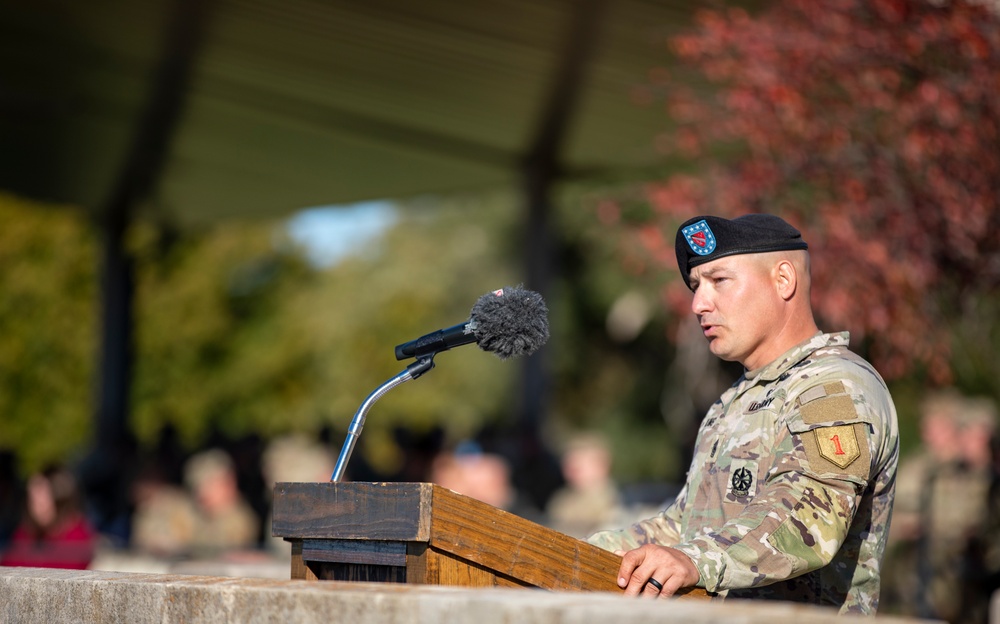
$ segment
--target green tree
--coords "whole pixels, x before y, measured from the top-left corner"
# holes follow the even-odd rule
[[[96,333],[96,245],[92,231],[80,213],[69,207],[44,205],[0,193],[0,373],[0,448],[16,451],[23,472],[35,471],[50,463],[68,460],[88,439],[91,419]]]
[[[128,245],[135,259],[135,346],[130,428],[145,448],[154,445],[166,427],[176,428],[188,449],[199,447],[214,433],[233,438],[254,434],[267,438],[290,431],[317,433],[326,427],[341,435],[367,394],[407,365],[394,359],[394,346],[433,330],[466,320],[476,299],[491,289],[519,283],[520,203],[512,192],[430,198],[401,203],[397,224],[330,268],[313,266],[286,233],[282,219],[228,222],[181,229],[145,221],[132,228]],[[21,451],[31,468],[48,461],[70,461],[90,443],[96,305],[94,242],[90,228],[71,210],[4,200],[2,316],[7,331],[0,345],[2,359],[0,444]],[[552,338],[546,347],[555,377],[554,395],[544,433],[552,444],[573,428],[600,428],[614,433],[629,452],[619,469],[629,478],[661,477],[676,469],[676,457],[648,433],[664,428],[658,407],[669,353],[662,337],[663,311],[649,302],[650,319],[640,320],[636,335],[624,338],[607,327],[608,309],[629,292],[655,293],[657,285],[618,269],[602,225],[575,209],[576,197],[566,196],[560,216],[562,276],[548,299]],[[393,434],[397,426],[423,433],[440,426],[451,443],[473,436],[487,424],[501,429],[514,424],[521,361],[502,361],[471,346],[439,354],[436,369],[384,396],[370,412],[359,452],[375,467],[391,473],[402,459]]]
[[[317,432],[326,425],[343,432],[366,395],[409,363],[395,361],[393,346],[428,332],[466,320],[473,303],[482,293],[513,281],[488,222],[495,222],[501,230],[513,219],[508,201],[455,198],[412,203],[401,210],[399,223],[353,255],[328,268],[311,267],[277,221],[221,224],[171,238],[151,226],[138,229],[132,239],[137,258],[137,351],[133,406],[133,428],[144,443],[152,443],[166,424],[176,427],[188,445],[200,444],[212,430],[234,437],[255,433],[268,437],[292,430]],[[365,445],[385,469],[393,464],[392,427],[401,426],[423,431],[440,424],[453,439],[471,435],[484,423],[506,414],[515,365],[467,348],[439,354],[435,370],[380,399],[365,427]],[[483,220],[468,220],[469,205],[482,203]]]
[[[229,222],[179,234],[147,224],[136,226],[130,238],[136,258],[136,352],[132,402],[132,428],[142,443],[151,444],[167,424],[174,427],[189,446],[201,444],[212,431],[235,437],[255,432],[268,434],[276,422],[295,422],[309,401],[312,345],[283,311],[286,300],[299,290],[310,288],[315,279],[301,254],[287,241],[280,241],[277,221]]]
[[[343,431],[368,393],[403,369],[408,362],[395,361],[394,346],[432,331],[466,321],[477,298],[490,290],[517,283],[504,242],[505,234],[516,220],[513,203],[503,194],[491,196],[457,196],[408,202],[401,207],[399,223],[364,250],[321,274],[319,288],[292,301],[292,312],[308,334],[315,337],[322,384],[316,388],[316,409]],[[365,427],[364,441],[373,462],[383,462],[383,469],[392,469],[392,428],[402,426],[421,432],[440,425],[452,442],[474,435],[483,425],[509,418],[516,403],[513,399],[518,361],[504,362],[471,346],[438,354],[435,369],[385,395],[372,410]]]

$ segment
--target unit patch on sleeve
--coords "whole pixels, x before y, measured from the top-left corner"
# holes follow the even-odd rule
[[[813,470],[821,474],[843,474],[866,480],[869,476],[871,468],[868,424],[860,420],[856,407],[850,395],[846,393],[842,384],[836,382],[810,389],[799,398],[802,427],[799,431],[806,456]]]
[[[859,444],[853,426],[849,425],[822,427],[813,430],[820,456],[841,468],[845,468],[860,456]]]

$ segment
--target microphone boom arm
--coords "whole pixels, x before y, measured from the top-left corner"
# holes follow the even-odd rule
[[[393,388],[405,382],[420,376],[434,367],[433,357],[435,353],[421,357],[407,366],[404,370],[375,389],[365,400],[358,409],[349,427],[347,435],[331,477],[331,482],[338,482],[342,479],[355,446],[363,428],[367,414],[371,407],[376,401]]]

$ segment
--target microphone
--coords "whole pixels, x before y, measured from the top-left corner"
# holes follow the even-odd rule
[[[502,360],[530,354],[545,344],[549,336],[547,315],[548,310],[540,294],[517,287],[507,287],[484,294],[479,298],[472,308],[469,321],[436,331],[395,347],[396,360],[429,356],[464,344],[477,343],[482,350],[493,353]]]

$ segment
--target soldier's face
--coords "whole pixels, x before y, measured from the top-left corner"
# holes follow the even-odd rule
[[[738,361],[750,370],[768,364],[782,352],[774,353],[775,324],[780,317],[779,301],[772,282],[770,266],[763,254],[746,254],[722,258],[696,267],[689,273],[693,292],[692,310],[697,317],[712,353],[726,361]]]

